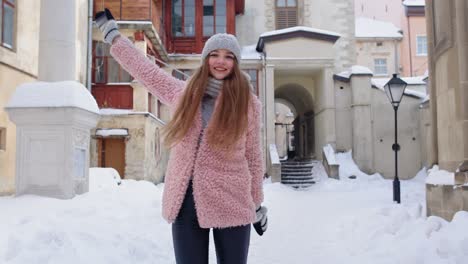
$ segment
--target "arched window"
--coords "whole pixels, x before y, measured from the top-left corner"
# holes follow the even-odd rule
[[[280,29],[297,26],[297,1],[295,0],[276,0],[276,29]]]

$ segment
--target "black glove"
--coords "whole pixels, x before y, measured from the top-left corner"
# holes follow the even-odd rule
[[[103,34],[103,38],[105,43],[111,44],[114,39],[118,36],[120,36],[120,32],[118,31],[118,27],[116,22],[109,9],[105,8],[105,11],[96,12],[95,19],[96,24],[100,30]]]
[[[259,206],[256,210],[256,219],[254,223],[253,224],[255,230],[258,234],[258,235],[262,236],[263,234],[267,229],[268,224],[267,211],[268,211],[266,207],[264,206]]]

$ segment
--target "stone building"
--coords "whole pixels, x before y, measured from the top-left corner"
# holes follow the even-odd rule
[[[427,41],[425,11],[424,12],[425,0],[381,0],[377,1],[371,0],[355,0],[355,14],[357,19],[364,18],[390,23],[400,30],[402,37],[399,42],[396,52],[397,66],[396,71],[389,67],[390,73],[399,73],[405,77],[425,75],[428,67],[427,60]],[[377,62],[380,69],[382,64],[386,64],[391,65],[394,58],[383,55],[382,55]],[[374,70],[374,65],[366,64],[364,65]]]
[[[88,16],[87,12],[88,0],[59,2],[61,6],[65,4],[67,12],[63,12],[68,20],[66,25],[57,25],[53,28],[41,27],[50,15],[54,15],[58,0],[45,0],[41,1],[27,0],[3,0],[0,6],[0,117],[0,195],[14,193],[15,188],[16,138],[16,128],[9,118],[4,108],[7,104],[16,88],[21,84],[36,81],[39,77],[51,76],[58,72],[57,76],[64,68],[71,73],[69,80],[74,80],[86,84],[87,72],[87,49]],[[74,39],[74,45],[51,46],[49,41],[58,32],[67,32],[69,39]],[[46,53],[51,52],[59,53],[65,51],[70,55],[64,60],[60,68],[52,68]],[[42,57],[38,56],[40,48],[45,52]]]
[[[460,210],[468,210],[468,190],[467,186],[468,156],[468,88],[467,84],[468,72],[468,36],[467,32],[468,2],[463,0],[450,0],[446,1],[432,0],[426,0],[429,58],[429,73],[431,130],[431,139],[428,143],[428,148],[434,150],[430,161],[439,165],[441,169],[453,172],[457,171],[455,178],[447,179],[447,185],[439,185],[427,184],[427,211],[429,215],[438,215],[450,221],[454,213]]]

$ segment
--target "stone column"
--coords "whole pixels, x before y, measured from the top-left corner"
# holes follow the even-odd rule
[[[264,118],[265,144],[264,149],[265,148],[267,152],[265,157],[267,164],[266,168],[268,173],[274,181],[278,181],[278,177],[276,169],[277,165],[273,166],[272,161],[270,154],[270,150],[277,148],[271,148],[271,145],[275,144],[275,119],[276,117],[274,99],[274,92],[275,88],[274,83],[274,65],[266,65],[265,69],[266,73],[265,79],[266,87],[264,100]]]
[[[456,0],[456,29],[457,43],[459,60],[459,83],[460,95],[457,102],[460,113],[459,117],[462,123],[463,121],[463,159],[466,163],[468,160],[468,33],[465,31],[468,27],[468,16],[467,18],[468,3],[464,0]]]
[[[76,50],[77,36],[76,32],[77,28],[77,11],[75,1],[63,0],[41,0],[40,15],[39,57],[39,64],[38,79],[45,81],[79,80],[76,73],[76,67],[78,58]]]
[[[88,191],[89,187],[89,166],[90,130],[96,126],[99,118],[99,109],[95,100],[86,88],[80,83],[77,69],[80,62],[80,52],[77,52],[77,44],[81,41],[86,43],[86,38],[82,39],[77,34],[80,19],[87,18],[87,12],[79,9],[79,3],[84,1],[58,0],[42,0],[40,11],[39,60],[39,82],[28,83],[20,85],[15,91],[6,108],[10,118],[15,124],[17,129],[16,174],[15,182],[17,195],[30,194],[68,199]]]
[[[335,132],[336,124],[335,119],[336,115],[335,100],[333,77],[333,68],[327,67],[322,70],[321,74],[317,80],[315,91],[315,106],[314,111],[315,116],[314,118],[315,154],[317,159],[322,159],[323,147],[328,144],[330,144],[334,147],[336,147],[336,130]]]
[[[373,160],[372,133],[371,114],[371,79],[372,75],[368,74],[356,74],[351,76],[351,87],[352,95],[351,93],[352,101],[351,109],[352,123],[352,144],[353,158],[361,170],[367,173],[374,173]]]

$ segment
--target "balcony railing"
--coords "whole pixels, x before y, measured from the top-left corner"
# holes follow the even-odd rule
[[[94,13],[104,10],[104,8],[108,8],[112,13],[115,19],[119,21],[151,21],[155,29],[157,30],[160,37],[165,39],[165,35],[163,19],[163,10],[162,1],[146,0],[94,0]]]

